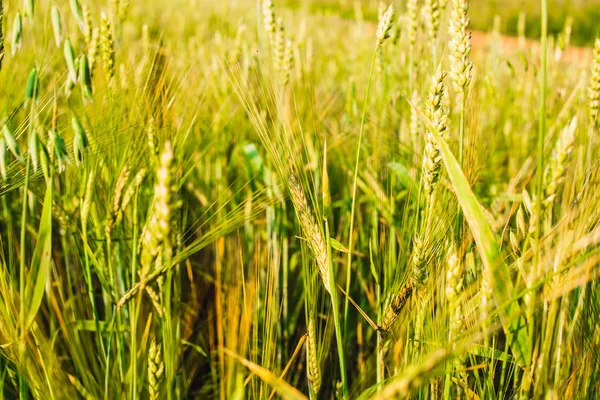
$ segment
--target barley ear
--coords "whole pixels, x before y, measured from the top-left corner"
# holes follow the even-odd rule
[[[330,291],[327,249],[323,233],[321,229],[316,222],[309,206],[303,189],[294,172],[291,172],[289,179],[289,187],[291,198],[308,246],[315,258],[324,287],[328,292]]]

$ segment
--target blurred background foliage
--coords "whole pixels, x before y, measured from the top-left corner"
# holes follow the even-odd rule
[[[475,30],[488,31],[492,29],[496,17],[500,17],[500,32],[510,35],[516,35],[520,12],[525,14],[526,20],[526,36],[530,38],[538,38],[540,34],[540,1],[526,0],[471,0],[469,14],[471,21],[471,28]],[[558,35],[563,29],[566,20],[569,16],[573,18],[573,26],[571,41],[572,45],[590,46],[600,31],[600,0],[549,0],[549,34]],[[364,20],[376,21],[379,0],[287,0],[284,2],[288,7],[307,8],[314,14],[335,14],[347,18],[356,18],[356,4],[360,3]],[[401,1],[396,5],[401,9],[405,2]]]

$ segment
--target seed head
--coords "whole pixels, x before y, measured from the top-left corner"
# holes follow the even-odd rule
[[[443,137],[447,129],[448,120],[447,119],[447,112],[443,104],[445,88],[443,82],[446,76],[446,72],[440,69],[438,70],[433,78],[431,87],[426,106],[426,113],[432,125],[431,129],[439,135]],[[432,197],[434,187],[438,179],[441,166],[441,158],[437,144],[430,130],[426,136],[426,141],[423,165],[423,175],[425,191],[429,199]]]
[[[590,81],[588,89],[588,99],[589,103],[590,115],[593,123],[597,123],[596,122],[600,108],[600,38],[596,38],[595,42],[591,72],[590,77]]]
[[[115,62],[114,45],[112,32],[110,23],[106,14],[102,12],[101,19],[101,28],[100,32],[101,50],[102,59],[103,67],[108,76],[110,81],[114,77],[115,71]]]
[[[381,46],[386,39],[390,36],[390,30],[394,22],[395,17],[395,13],[394,8],[392,4],[390,4],[379,20],[378,24],[376,37],[377,39],[377,46]]]
[[[289,187],[291,198],[307,242],[308,246],[316,260],[325,290],[330,291],[328,262],[327,249],[322,231],[315,221],[309,206],[303,189],[296,177],[292,172],[289,179]]]
[[[471,47],[471,34],[467,32],[469,21],[467,17],[468,5],[468,0],[453,0],[452,5],[452,10],[449,29],[451,37],[449,44],[450,74],[454,87],[461,99],[465,92],[471,81],[473,64],[470,59]]]

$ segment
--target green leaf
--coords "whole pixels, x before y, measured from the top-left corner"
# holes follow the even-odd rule
[[[25,329],[28,329],[34,321],[42,302],[45,287],[49,274],[51,258],[52,242],[52,214],[53,192],[53,187],[50,183],[46,189],[38,236],[38,240],[35,248],[30,273],[29,271],[28,285],[26,289],[26,299],[27,309],[25,319]]]
[[[120,332],[127,332],[130,330],[125,326],[121,326],[117,329],[111,326],[110,322],[102,321],[97,322],[93,320],[78,320],[73,323],[76,330],[81,331],[93,332],[97,332],[99,328],[102,333],[112,333],[113,331]]]
[[[182,340],[181,343],[185,345],[189,346],[205,357],[208,357],[208,355],[201,346],[198,345],[185,340]]]
[[[518,303],[510,294],[515,293],[509,269],[502,258],[496,238],[485,218],[481,206],[471,188],[457,160],[446,141],[432,128],[431,121],[424,115],[422,111],[413,106],[425,124],[437,143],[449,177],[458,200],[477,246],[478,251],[484,264],[484,272],[491,285],[494,297],[499,310],[503,328],[506,334],[517,362],[521,367],[529,364],[532,354],[524,316]]]
[[[330,240],[332,248],[333,248],[344,253],[348,253],[348,249],[341,243],[335,239],[334,238],[330,238]]]
[[[467,350],[468,353],[491,360],[499,361],[504,362],[516,362],[512,355],[498,349],[492,347],[488,347],[476,344],[475,344]]]

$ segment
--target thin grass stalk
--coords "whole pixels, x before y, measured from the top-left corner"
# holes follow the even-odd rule
[[[537,149],[538,154],[537,157],[536,208],[537,219],[536,220],[536,227],[534,235],[535,240],[533,262],[533,268],[537,272],[536,276],[541,272],[540,257],[540,240],[542,227],[543,187],[544,163],[544,145],[546,129],[546,98],[547,76],[547,43],[548,15],[547,0],[541,0],[541,48],[540,46],[541,56],[540,100],[539,109],[539,125]],[[528,313],[531,317],[529,324],[530,345],[533,349],[536,329],[534,313],[535,305],[535,301],[530,301]],[[529,390],[531,382],[529,378],[525,378],[523,386],[524,390]],[[527,370],[524,376],[529,377],[530,375]],[[531,362],[531,360],[526,361]]]
[[[356,194],[358,175],[358,170],[360,159],[360,152],[362,144],[362,140],[366,118],[368,102],[377,55],[377,47],[373,53],[363,108],[357,148],[352,190],[352,197],[348,248],[346,278],[345,292],[349,294],[351,281],[351,268],[353,245],[354,218],[356,203]],[[344,319],[347,319],[349,303],[348,299],[346,296],[344,310]]]
[[[537,161],[537,171],[536,192],[537,196],[536,201],[536,215],[542,216],[543,190],[544,160],[544,144],[546,129],[546,98],[547,76],[547,29],[548,21],[547,0],[541,0],[541,9],[542,13],[541,18],[541,67],[540,90],[539,117],[538,126],[539,124],[537,150],[538,154]],[[536,248],[534,252],[534,265],[539,269],[539,242],[542,225],[542,219],[538,217],[535,234]]]

